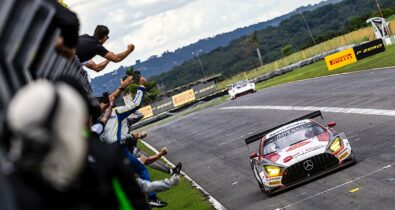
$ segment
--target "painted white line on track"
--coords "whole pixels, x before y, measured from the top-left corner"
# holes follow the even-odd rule
[[[225,110],[274,110],[295,111],[315,111],[319,110],[323,112],[336,113],[354,114],[367,115],[388,116],[395,116],[395,110],[370,109],[358,108],[351,108],[333,107],[329,107],[301,106],[231,106],[229,107],[223,107],[220,109]]]
[[[356,142],[360,140],[360,138],[356,138],[358,139],[352,140],[352,142]]]
[[[303,202],[310,199],[318,196],[344,186],[355,182],[356,181],[361,179],[372,175],[382,171],[391,167],[392,167],[393,164],[391,164],[378,169],[362,176],[355,178],[349,181],[344,183],[328,189],[324,191],[320,192],[308,197],[298,201],[285,206],[281,208],[277,208],[276,210],[285,209],[287,208]]]

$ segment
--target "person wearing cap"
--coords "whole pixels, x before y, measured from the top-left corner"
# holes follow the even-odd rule
[[[98,25],[95,30],[93,36],[85,34],[79,37],[79,41],[76,52],[77,56],[82,64],[86,67],[94,71],[99,72],[103,70],[107,66],[109,62],[113,62],[117,63],[123,60],[133,52],[135,48],[133,44],[128,44],[127,49],[123,52],[116,54],[112,52],[107,50],[103,45],[109,38],[109,30],[107,26],[102,25]],[[96,64],[92,59],[97,55],[98,55],[106,59],[106,60],[98,64]]]

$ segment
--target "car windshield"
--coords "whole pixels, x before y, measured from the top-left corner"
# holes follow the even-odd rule
[[[233,87],[242,87],[248,84],[248,82],[244,80],[242,81],[240,81],[233,85]]]
[[[287,130],[285,130],[276,134],[264,142],[263,151],[263,155],[267,155],[271,153],[276,152],[297,143],[302,141],[319,135],[325,132],[325,129],[321,127],[318,123],[313,122],[309,122],[291,128]]]

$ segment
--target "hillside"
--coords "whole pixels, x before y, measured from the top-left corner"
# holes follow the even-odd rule
[[[264,63],[269,63],[290,54],[314,45],[312,40],[306,28],[302,15],[298,14],[293,16],[286,20],[282,21],[278,27],[270,27],[233,41],[228,46],[218,48],[209,53],[200,56],[207,75],[222,73],[223,78],[228,78],[241,72],[253,69],[259,66],[259,62],[257,57],[256,48],[260,47]],[[312,11],[303,13],[310,27],[316,43],[319,43],[354,30],[360,27],[366,26],[365,20],[369,17],[378,16],[377,8],[375,2],[371,0],[346,0],[339,3],[324,6]],[[164,84],[166,89],[171,89],[178,86],[194,81],[203,77],[201,69],[197,59],[192,59],[174,68],[170,71],[154,77],[158,84]],[[391,0],[381,0],[380,3],[383,9],[384,15],[388,17],[395,12],[395,1]]]
[[[311,5],[299,8],[292,12],[282,16],[273,19],[268,21],[255,24],[226,33],[220,34],[214,37],[209,38],[200,40],[193,44],[183,47],[172,52],[165,52],[159,56],[153,56],[146,61],[136,64],[135,68],[140,70],[145,77],[150,77],[165,72],[189,59],[193,58],[192,53],[201,50],[206,53],[207,53],[219,47],[223,47],[229,45],[230,42],[241,37],[249,34],[255,31],[261,30],[271,26],[278,26],[283,20],[287,19],[292,16],[301,12],[311,11],[317,8],[328,4],[338,2],[342,0],[328,0],[315,5]]]
[[[207,53],[219,47],[223,47],[229,45],[234,40],[249,34],[255,31],[258,31],[270,27],[278,26],[283,21],[296,14],[306,11],[311,11],[325,5],[339,2],[343,0],[327,0],[318,4],[301,7],[292,12],[265,22],[255,24],[226,33],[220,34],[214,37],[203,39],[193,44],[183,47],[172,52],[165,52],[160,56],[151,56],[151,58],[146,61],[136,64],[135,68],[141,71],[144,76],[148,78],[167,71],[178,65],[182,64],[186,61],[193,58],[192,52],[195,52],[200,49]],[[121,66],[119,69],[105,75],[93,79],[92,83],[94,91],[97,94],[101,93],[105,91],[109,91],[117,87],[119,79],[124,73],[124,67]]]

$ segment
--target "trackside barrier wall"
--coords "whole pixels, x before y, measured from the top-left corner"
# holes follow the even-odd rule
[[[175,95],[171,97],[165,97],[158,101],[150,105],[150,108],[146,107],[139,110],[146,113],[145,118],[151,117],[171,110],[177,107],[182,106],[188,103],[193,102],[198,99],[203,98],[217,92],[215,81],[208,81],[210,82],[201,83],[194,86],[190,89],[181,93]]]

